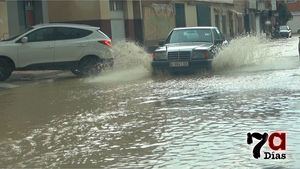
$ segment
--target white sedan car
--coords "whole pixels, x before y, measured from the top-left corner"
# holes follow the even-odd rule
[[[100,28],[85,25],[69,24],[44,24],[34,26],[25,32],[19,35],[0,42],[0,81],[3,81],[9,78],[11,74],[14,70],[70,70],[77,75],[84,75],[97,74],[106,66],[113,66],[113,58],[111,52],[111,39],[98,29]]]

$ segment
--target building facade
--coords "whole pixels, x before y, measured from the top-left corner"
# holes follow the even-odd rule
[[[77,23],[95,26],[99,26],[101,30],[116,41],[119,40],[128,39],[142,42],[142,30],[139,28],[142,27],[140,8],[140,1],[126,0],[128,1],[112,0],[108,1],[98,0],[91,0],[87,1],[77,0],[64,0],[60,1],[46,0],[21,0],[17,1],[13,0],[0,0],[0,38],[5,38],[8,36],[13,36],[22,32],[27,28],[33,25],[44,23],[57,23],[61,22],[68,23]]]
[[[288,3],[288,8],[290,12],[291,12],[293,16],[292,20],[289,21],[288,24],[290,28],[291,28],[293,33],[300,33],[300,0],[289,0]]]
[[[40,1],[25,1],[5,0],[0,0],[0,38],[5,38],[9,36],[13,36],[18,34],[23,31],[30,25],[47,22],[47,15],[46,1],[38,0]]]
[[[285,0],[248,0],[246,5],[245,18],[245,26],[246,32],[253,33],[266,33],[268,36],[275,29],[279,26],[278,13],[278,8],[281,4],[282,3],[286,3],[289,1]]]
[[[147,46],[156,46],[157,42],[166,38],[168,34],[174,27],[197,26],[217,26],[224,34],[228,38],[233,37],[244,32],[244,14],[245,4],[239,0],[146,0],[90,0],[86,1],[78,0],[63,0],[59,1],[51,0],[0,0],[0,38],[6,38],[22,32],[32,25],[43,23],[54,23],[58,22],[71,23],[77,23],[95,26],[99,26],[104,33],[111,37],[113,41],[128,40],[136,41]]]
[[[244,33],[244,8],[243,3],[241,4],[239,0],[235,1],[231,0],[169,0],[169,1],[165,0],[166,1],[143,1],[142,6],[143,20],[144,44],[147,46],[155,46],[159,40],[163,40],[167,37],[168,33],[175,27],[198,26],[215,26],[219,28],[223,33],[226,38],[231,38],[237,35]],[[240,7],[237,10],[236,7]]]

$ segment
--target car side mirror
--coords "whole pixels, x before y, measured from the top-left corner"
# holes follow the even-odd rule
[[[21,42],[23,43],[27,43],[28,41],[28,37],[22,37]]]
[[[214,43],[214,44],[218,45],[216,44],[222,44],[223,42],[223,40],[221,39],[216,39]]]
[[[165,42],[166,41],[159,41],[158,45],[160,46],[164,46]]]

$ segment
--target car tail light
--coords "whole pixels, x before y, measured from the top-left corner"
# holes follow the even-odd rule
[[[99,43],[103,44],[109,47],[112,47],[111,40],[101,40],[103,41],[99,41]]]

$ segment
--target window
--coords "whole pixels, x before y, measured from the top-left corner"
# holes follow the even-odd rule
[[[85,37],[91,34],[92,32],[93,31],[86,30],[75,28],[58,27],[56,27],[55,30],[54,36],[54,40],[61,40],[76,39]]]
[[[122,11],[123,9],[123,1],[117,0],[110,0],[110,10],[113,11]]]
[[[27,35],[28,39],[28,42],[34,42],[49,41],[53,40],[53,38],[54,28],[42,28],[37,30],[36,30],[32,32]]]
[[[205,4],[198,4],[196,7],[197,16],[197,20],[198,26],[211,26],[211,13],[210,6]]]
[[[289,30],[289,27],[287,26],[280,26],[280,30]]]

